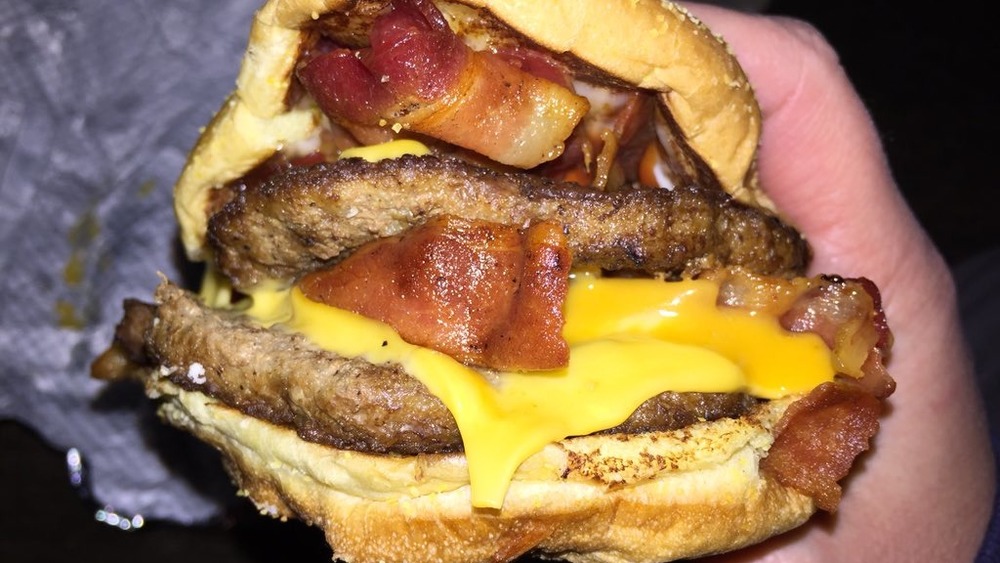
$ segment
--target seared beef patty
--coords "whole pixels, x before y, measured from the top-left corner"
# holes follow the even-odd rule
[[[523,173],[500,173],[456,160],[410,156],[373,163],[352,159],[284,171],[262,183],[251,183],[209,219],[209,242],[218,265],[239,290],[250,288],[264,280],[292,281],[304,273],[342,258],[358,247],[375,239],[398,234],[432,216],[444,214],[515,225],[546,219],[564,224],[575,267],[595,266],[609,271],[630,270],[677,275],[725,265],[741,266],[752,272],[768,275],[800,274],[808,260],[808,247],[796,231],[765,212],[742,205],[720,191],[688,187],[669,189],[635,186],[607,193]]]
[[[166,282],[156,291],[157,306],[129,301],[112,349],[95,365],[95,375],[107,379],[138,376],[142,370],[154,370],[153,375],[167,378],[184,388],[205,393],[246,414],[295,429],[303,439],[345,449],[381,453],[411,454],[462,451],[462,441],[452,414],[424,385],[394,365],[374,365],[359,359],[347,359],[318,348],[301,335],[259,327],[243,315],[205,308],[194,295]],[[663,393],[642,404],[634,415],[613,431],[638,432],[677,429],[698,421],[740,416],[752,410],[757,400],[743,394]],[[497,374],[483,373],[489,379]]]

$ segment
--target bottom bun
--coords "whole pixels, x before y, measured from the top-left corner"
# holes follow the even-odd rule
[[[753,544],[804,523],[815,510],[811,499],[760,474],[759,463],[772,443],[771,430],[790,401],[767,402],[750,416],[696,424],[677,431],[632,435],[599,435],[567,439],[549,446],[527,460],[516,473],[501,510],[472,509],[465,459],[459,454],[404,456],[376,455],[340,450],[301,440],[294,431],[246,416],[200,393],[182,390],[161,378],[154,389],[165,400],[160,411],[169,423],[187,430],[220,450],[236,483],[263,513],[279,518],[296,517],[323,529],[336,557],[346,561],[425,562],[506,561],[530,551],[576,562],[665,561],[732,550]]]

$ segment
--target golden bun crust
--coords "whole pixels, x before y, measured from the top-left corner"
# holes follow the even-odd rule
[[[749,545],[802,524],[815,511],[811,499],[775,483],[759,472],[758,463],[771,444],[771,429],[790,401],[771,401],[751,417],[697,424],[681,430],[632,436],[606,435],[568,439],[549,446],[527,460],[517,472],[501,511],[471,510],[465,461],[462,455],[383,456],[338,450],[300,440],[294,432],[241,414],[199,393],[184,391],[160,379],[156,390],[165,400],[160,412],[169,423],[187,430],[220,450],[235,481],[263,513],[276,517],[296,517],[323,529],[336,557],[349,561],[506,561],[531,550],[575,562],[664,561],[726,551]]]
[[[669,114],[671,155],[682,160],[692,151],[702,163],[682,162],[677,165],[685,169],[705,168],[723,188],[744,202],[773,208],[756,186],[755,159],[761,124],[759,109],[746,77],[724,42],[679,6],[660,0],[556,0],[548,3],[522,0],[434,0],[459,34],[484,27],[466,23],[469,18],[479,19],[476,9],[488,10],[505,28],[486,31],[522,36],[611,79],[657,91]],[[183,244],[190,258],[203,260],[207,208],[212,189],[239,177],[284,146],[311,137],[322,118],[315,108],[290,108],[285,104],[299,50],[311,25],[323,15],[340,11],[365,12],[365,5],[385,3],[381,0],[270,0],[256,13],[235,89],[196,144],[175,187],[175,204]]]

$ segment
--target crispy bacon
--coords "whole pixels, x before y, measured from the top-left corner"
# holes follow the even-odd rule
[[[783,327],[793,332],[811,332],[820,336],[835,353],[838,372],[857,380],[878,399],[888,397],[894,390],[895,384],[885,369],[885,359],[891,346],[892,338],[881,305],[880,295],[875,285],[867,279],[845,279],[834,276],[818,277],[812,287],[801,295],[781,316],[780,321]]]
[[[585,93],[591,105],[589,113],[584,121],[567,141],[564,153],[558,158],[542,165],[536,171],[540,174],[565,181],[569,181],[603,190],[615,190],[627,183],[640,180],[639,162],[643,149],[653,140],[654,101],[651,95],[638,91],[621,91],[589,85]],[[647,182],[651,187],[659,184]]]
[[[359,50],[338,49],[316,54],[301,64],[296,75],[324,112],[335,121],[364,126],[398,126],[478,152],[501,163],[528,169],[557,157],[564,149],[563,143],[587,112],[588,102],[563,85],[529,73],[530,67],[541,67],[535,62],[522,68],[493,53],[474,51],[450,30],[444,17],[428,0],[396,0],[391,11],[377,19],[370,30],[370,48]]]
[[[887,325],[878,290],[872,282],[866,279],[846,279],[835,276],[785,279],[761,277],[742,270],[722,270],[706,275],[720,282],[719,304],[767,313],[778,317],[783,328],[792,332],[810,332],[819,336],[833,352],[837,370],[841,376],[852,378],[879,399],[887,397],[894,391],[895,383],[885,369],[885,361],[892,344],[892,335]]]
[[[508,63],[532,75],[569,89],[573,88],[573,75],[565,66],[558,63],[546,52],[526,48],[522,46],[512,44],[497,47],[494,52],[499,57]]]
[[[761,463],[761,470],[784,485],[795,489],[813,498],[818,508],[833,513],[839,504],[842,492],[838,482],[848,474],[855,458],[869,447],[869,442],[879,428],[878,419],[882,411],[882,401],[859,386],[844,382],[834,382],[820,385],[803,398],[791,404],[775,429],[776,437],[767,456]]]
[[[562,335],[563,318],[562,306],[566,295],[570,262],[569,250],[560,226],[551,222],[536,223],[523,230],[509,225],[441,216],[398,237],[374,241],[335,266],[309,274],[302,279],[299,286],[309,298],[391,324],[408,342],[440,350],[466,363],[507,370],[535,370],[559,368],[568,364],[569,349]]]
[[[877,288],[867,279],[846,279],[834,276],[789,279],[767,278],[742,271],[712,273],[720,284],[719,304],[764,312],[777,316],[781,325],[788,331],[815,333],[831,348],[838,372],[835,381],[821,385],[790,405],[775,429],[775,440],[760,468],[784,485],[795,489],[813,498],[820,509],[833,512],[839,503],[842,491],[838,481],[847,475],[855,458],[868,448],[870,440],[878,430],[878,419],[882,411],[882,401],[894,391],[895,383],[886,370],[885,363],[892,341]]]

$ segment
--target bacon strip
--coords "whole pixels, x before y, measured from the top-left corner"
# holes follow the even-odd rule
[[[835,276],[785,279],[764,277],[741,270],[720,270],[706,275],[720,283],[719,304],[767,313],[778,318],[782,327],[791,332],[807,332],[817,334],[832,351],[838,374],[858,384],[879,399],[887,398],[895,390],[895,383],[886,371],[885,361],[892,344],[892,335],[886,322],[879,292],[874,283],[864,278],[846,279]]]
[[[601,190],[618,190],[625,184],[641,180],[639,162],[643,150],[653,139],[653,98],[648,94],[637,91],[622,92],[604,88],[592,87],[587,95],[591,108],[583,124],[577,128],[567,141],[564,153],[559,158],[540,166],[537,173],[565,181],[570,181]],[[656,186],[656,182],[646,182],[651,186]]]
[[[436,349],[464,362],[498,369],[523,371],[559,368],[568,364],[569,348],[562,337],[563,311],[571,259],[560,225],[550,222],[537,223],[522,231],[509,225],[441,216],[400,236],[370,243],[339,264],[304,276],[299,286],[308,298],[389,323],[409,342]]]
[[[338,49],[316,55],[302,64],[296,74],[324,112],[336,121],[365,126],[400,126],[477,152],[502,163],[528,169],[561,155],[565,140],[588,111],[588,101],[563,85],[532,74],[492,53],[474,51],[452,32],[440,12],[427,0],[395,1],[392,10],[376,20],[370,32],[371,48],[358,51]]]
[[[891,346],[892,338],[881,305],[880,295],[874,283],[866,279],[844,279],[837,277],[817,278],[818,283],[805,292],[781,316],[780,321],[783,327],[793,332],[811,332],[820,336],[835,353],[838,373],[853,378],[878,399],[886,398],[895,390],[895,383],[885,369],[885,359]]]
[[[820,337],[832,351],[838,374],[835,381],[821,385],[790,405],[774,430],[775,439],[760,469],[781,483],[813,498],[819,509],[835,512],[841,497],[840,480],[848,474],[855,458],[868,448],[870,440],[878,430],[883,400],[895,391],[895,383],[886,370],[885,361],[892,344],[892,335],[888,327],[877,287],[867,279],[846,279],[834,276],[788,279],[766,278],[741,271],[712,273],[720,285],[719,304],[763,312],[776,316],[787,331],[813,333]]]
[[[805,397],[791,404],[775,429],[776,437],[767,456],[761,463],[761,470],[772,476],[783,485],[793,488],[813,498],[818,508],[830,512],[835,512],[843,492],[838,482],[848,474],[856,457],[869,448],[869,442],[879,428],[878,419],[882,411],[882,402],[870,393],[856,385],[835,382],[820,385]]]

